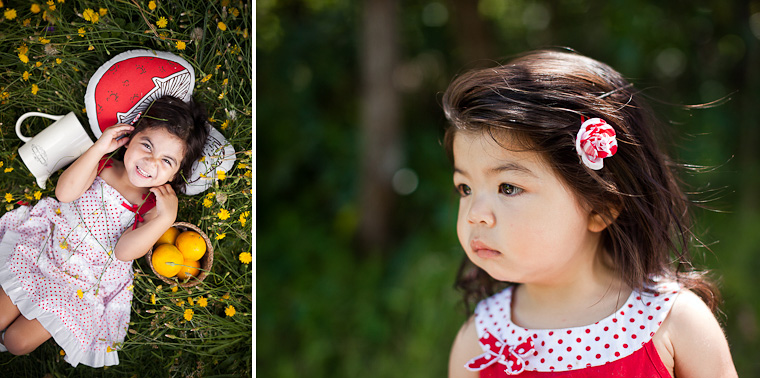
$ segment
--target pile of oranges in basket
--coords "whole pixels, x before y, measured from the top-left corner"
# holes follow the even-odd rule
[[[170,227],[158,240],[154,246],[152,253],[151,260],[152,265],[155,272],[166,277],[172,277],[176,276],[181,280],[198,276],[201,266],[200,261],[206,252],[207,246],[203,237],[197,232],[192,230],[182,231],[175,227]]]

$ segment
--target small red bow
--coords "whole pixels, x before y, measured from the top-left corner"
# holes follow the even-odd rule
[[[144,218],[141,216],[143,215],[138,212],[138,205],[135,204],[130,206],[130,205],[125,202],[122,202],[122,205],[130,211],[135,213],[135,221],[133,224],[133,230],[136,229],[138,222],[144,222]]]
[[[470,360],[465,366],[469,371],[480,371],[497,362],[505,366],[505,373],[508,375],[516,375],[523,372],[525,364],[523,358],[535,350],[534,347],[532,337],[527,337],[524,342],[513,347],[508,345],[503,341],[492,335],[490,332],[486,331],[479,341],[481,345],[487,349],[486,352]]]

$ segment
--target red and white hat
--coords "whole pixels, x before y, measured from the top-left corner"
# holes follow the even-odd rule
[[[191,100],[195,82],[194,69],[187,61],[175,55],[165,52],[146,50],[131,50],[117,55],[101,66],[91,78],[86,89],[85,100],[86,111],[91,129],[97,139],[106,128],[118,123],[132,124],[148,107],[154,100],[166,95],[170,95],[186,101]],[[219,131],[207,123],[209,135],[203,150],[203,157],[193,165],[192,173],[182,191],[189,195],[201,193],[213,184],[218,171],[228,172],[232,167],[235,159],[235,150]]]

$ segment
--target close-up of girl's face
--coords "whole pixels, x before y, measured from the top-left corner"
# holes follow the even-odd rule
[[[453,141],[454,171],[453,180],[460,197],[457,231],[460,242],[470,260],[497,280],[518,283],[557,283],[577,272],[591,266],[599,244],[599,234],[590,212],[583,207],[546,162],[538,153],[518,148],[507,140],[496,142],[488,133],[458,132]]]
[[[137,187],[154,187],[165,184],[173,179],[178,172],[184,155],[185,145],[184,141],[162,128],[150,128],[141,131],[131,137],[124,156],[124,165],[130,182]]]

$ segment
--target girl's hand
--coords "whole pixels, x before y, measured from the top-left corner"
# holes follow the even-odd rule
[[[134,128],[133,126],[125,124],[117,124],[107,128],[100,137],[95,144],[94,147],[101,149],[103,155],[114,151],[128,143],[129,139],[129,134]]]
[[[150,192],[154,193],[156,200],[156,204],[155,208],[156,212],[156,218],[163,218],[169,225],[173,224],[176,219],[178,208],[178,199],[175,192],[172,188],[170,184],[165,184],[150,189]]]

